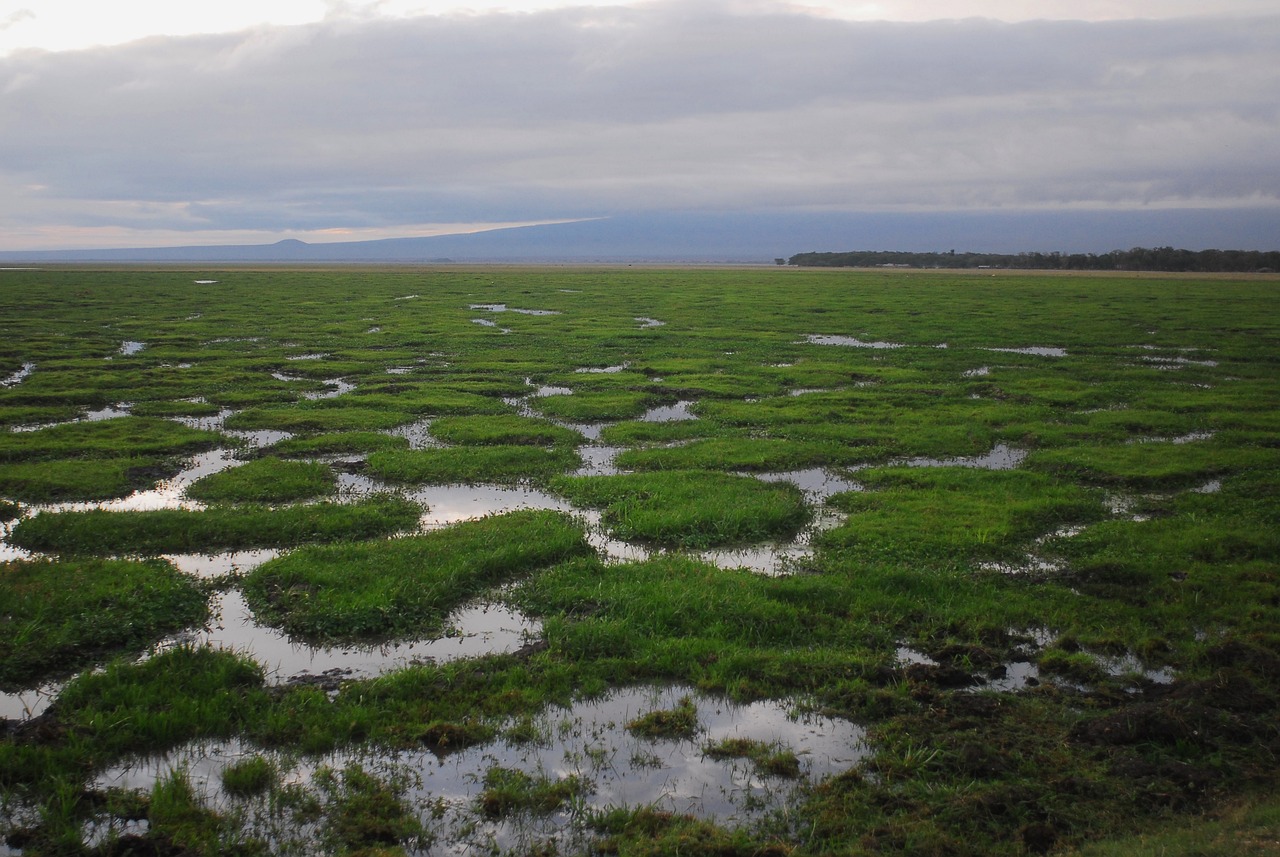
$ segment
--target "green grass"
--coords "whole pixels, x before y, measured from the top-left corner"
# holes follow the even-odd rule
[[[186,553],[256,547],[282,547],[309,543],[374,538],[414,528],[422,510],[414,503],[392,496],[381,496],[350,504],[328,503],[277,508],[257,507],[214,507],[199,511],[186,510],[46,512],[18,522],[11,535],[12,543],[31,550],[87,555]]]
[[[186,490],[187,497],[209,503],[258,503],[277,504],[312,499],[337,492],[336,477],[326,464],[283,461],[273,457],[264,457],[233,468],[203,477],[192,483]]]
[[[31,686],[48,677],[86,666],[117,652],[141,650],[168,634],[199,623],[207,616],[207,595],[195,580],[181,574],[167,563],[88,559],[80,561],[27,561],[0,565],[0,688],[10,689]]]
[[[406,484],[505,483],[534,479],[540,480],[579,466],[581,461],[575,452],[564,447],[550,449],[518,445],[491,446],[378,452],[370,455],[367,460],[368,473],[389,482]]]
[[[26,503],[37,504],[76,501],[97,501],[124,497],[135,491],[149,489],[161,480],[176,475],[182,465],[176,460],[163,460],[143,458],[97,459],[45,461],[32,461],[0,465],[0,493]]]
[[[793,535],[810,519],[801,491],[788,483],[766,483],[750,477],[695,471],[552,479],[551,487],[577,504],[603,508],[603,519],[612,534],[621,539],[685,548],[707,548],[783,538]]]
[[[564,445],[574,446],[584,441],[580,433],[553,424],[547,421],[512,415],[478,416],[442,417],[434,420],[431,425],[431,435],[446,443],[464,445],[530,445],[541,446]]]
[[[113,498],[171,475],[191,453],[230,442],[169,420],[237,408],[227,427],[295,432],[266,454],[279,457],[368,456],[367,472],[402,484],[539,481],[600,510],[615,532],[677,546],[787,537],[813,510],[733,474],[829,467],[866,487],[829,502],[845,519],[784,577],[768,578],[675,555],[608,564],[588,551],[576,526],[553,516],[536,532],[514,517],[410,538],[421,511],[410,503],[239,505],[202,513],[38,514],[13,526],[12,543],[84,556],[48,563],[23,611],[65,609],[66,645],[33,642],[54,624],[4,625],[18,662],[32,663],[67,646],[41,674],[123,657],[72,681],[43,718],[0,734],[0,805],[36,808],[24,853],[79,853],[86,822],[150,816],[149,851],[196,854],[268,852],[240,811],[260,802],[332,853],[429,847],[408,819],[431,815],[381,762],[387,748],[446,753],[515,734],[549,707],[639,684],[673,682],[739,700],[780,699],[865,726],[867,757],[800,791],[784,816],[741,827],[648,808],[592,811],[580,853],[753,855],[1103,853],[1265,853],[1273,842],[1280,699],[1278,393],[1280,337],[1275,278],[772,269],[482,268],[440,266],[425,269],[219,270],[217,288],[192,288],[207,272],[73,268],[5,272],[0,301],[0,375],[34,362],[36,371],[0,391],[0,426],[42,425],[128,402],[134,416],[0,434],[0,518],[44,500]],[[316,687],[264,687],[261,668],[232,653],[185,648],[134,662],[159,629],[134,613],[163,588],[150,563],[131,563],[86,584],[60,575],[126,554],[334,540],[265,567],[300,576],[278,592],[280,619],[362,639],[435,633],[451,606],[514,585],[505,596],[542,621],[544,644],[515,654],[408,667],[328,693]],[[194,800],[194,776],[171,775],[134,797],[91,788],[114,763],[196,741],[235,739],[275,763],[348,749],[370,765],[332,772],[310,793],[246,766],[247,795],[214,812]],[[577,437],[515,414],[505,398],[528,396],[536,385],[570,387],[572,395],[527,398],[535,413],[563,422],[605,422],[602,443],[620,447],[621,477],[575,480]],[[893,467],[899,459],[983,456],[999,443],[1030,453],[1014,472]],[[519,824],[525,801],[561,782],[493,774],[495,816]],[[1041,665],[1041,684],[1014,693],[954,688],[1017,659]],[[472,303],[559,310],[554,317],[502,316],[510,336],[473,324]],[[427,418],[455,449],[410,450],[387,430]],[[645,408],[689,399],[696,421],[644,423]],[[1118,658],[1173,671],[1169,686],[1109,671]],[[750,763],[780,748],[728,741],[705,749]],[[903,343],[887,350],[813,344],[813,333]],[[338,376],[356,387],[335,399],[305,400]],[[987,350],[1039,345],[1066,348],[1065,358]],[[929,654],[940,666],[899,664],[900,645]],[[124,340],[148,343],[137,355],[120,354]]]
[[[899,468],[859,471],[858,478],[867,491],[845,493],[832,498],[830,504],[849,514],[846,523],[822,536],[822,544],[829,549],[847,551],[860,560],[891,561],[962,562],[977,559],[1014,559],[1021,555],[1034,537],[1048,534],[1060,526],[1099,520],[1106,514],[1101,497],[1075,485],[1024,471],[992,471],[955,467]]]
[[[450,611],[494,586],[527,572],[588,551],[580,530],[562,515],[548,512],[517,512],[456,525],[426,534],[387,541],[302,549],[260,566],[244,580],[245,595],[256,615],[293,634],[314,639],[374,639],[435,634]]]

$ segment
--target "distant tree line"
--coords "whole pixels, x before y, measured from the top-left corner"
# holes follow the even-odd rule
[[[831,267],[993,268],[1008,269],[1191,272],[1274,272],[1280,269],[1280,251],[1209,250],[1193,251],[1168,247],[1114,250],[1105,254],[1026,253],[1012,254],[937,252],[851,251],[847,252],[810,252],[793,255],[787,261],[789,265]]]

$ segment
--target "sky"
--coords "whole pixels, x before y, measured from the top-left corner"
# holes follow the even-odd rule
[[[0,0],[0,251],[349,240],[456,233],[509,226],[666,212],[921,214],[1193,211],[1275,223],[1280,206],[1280,5],[1272,0],[695,0],[568,2],[561,0],[205,0]]]

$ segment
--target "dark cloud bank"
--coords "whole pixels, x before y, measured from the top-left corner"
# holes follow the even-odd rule
[[[392,227],[417,223],[602,218],[609,220],[450,239],[462,248],[504,238],[527,249],[549,236],[584,242],[582,256],[699,254],[687,241],[701,234],[703,255],[740,257],[748,243],[764,258],[820,248],[1104,251],[1137,244],[1272,249],[1280,243],[1280,18],[1004,24],[979,20],[906,24],[841,22],[797,15],[736,14],[694,3],[622,9],[266,28],[233,35],[147,40],[119,47],[63,53],[19,53],[0,62],[0,228],[49,224],[189,230],[195,245],[202,230]],[[630,251],[610,233],[632,232]]]

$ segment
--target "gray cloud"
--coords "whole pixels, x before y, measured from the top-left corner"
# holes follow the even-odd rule
[[[0,60],[0,227],[125,225],[181,229],[362,227],[447,221],[581,217],[648,209],[985,209],[996,207],[1280,205],[1280,63],[1280,17],[1152,21],[1001,23],[979,20],[915,23],[864,23],[675,3],[628,9],[564,10],[526,15],[335,21],[227,35],[145,40],[117,47],[62,53],[19,53]]]

